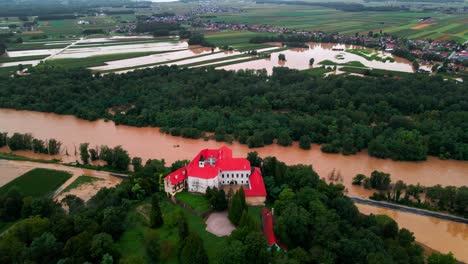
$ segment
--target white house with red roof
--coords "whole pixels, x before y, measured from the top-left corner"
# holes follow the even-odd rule
[[[196,193],[205,193],[208,187],[212,188],[215,187],[219,189],[223,188],[236,187],[242,186],[244,189],[247,203],[253,205],[264,204],[266,197],[266,191],[260,169],[251,166],[249,161],[245,158],[233,158],[231,149],[224,146],[218,149],[204,149],[186,166],[175,171],[165,177],[164,181],[165,191],[173,195],[178,192],[184,190]]]

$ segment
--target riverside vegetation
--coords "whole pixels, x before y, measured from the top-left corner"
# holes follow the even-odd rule
[[[276,218],[275,231],[281,241],[288,247],[288,251],[267,250],[266,242],[256,218],[245,212],[253,210],[245,206],[245,198],[242,191],[237,192],[228,202],[229,213],[238,228],[228,237],[216,238],[207,234],[199,217],[165,200],[160,187],[160,175],[164,175],[180,167],[180,161],[168,167],[162,160],[148,160],[144,166],[140,166],[131,176],[116,187],[102,189],[85,204],[81,199],[71,195],[66,197],[59,203],[47,197],[25,197],[14,188],[0,197],[1,217],[14,216],[18,222],[0,239],[1,263],[31,262],[42,263],[81,263],[85,262],[104,263],[166,262],[173,263],[229,263],[350,263],[364,262],[369,263],[393,263],[397,260],[401,263],[424,263],[423,248],[415,243],[413,234],[406,229],[399,229],[395,221],[386,216],[367,216],[360,214],[352,201],[343,194],[343,185],[328,184],[320,179],[310,166],[302,165],[288,166],[273,157],[263,159],[251,154],[248,159],[256,165],[260,164],[268,192],[268,203],[274,205]],[[135,225],[144,230],[143,239],[131,240],[126,239],[137,231]],[[433,254],[430,259],[446,258],[455,261],[452,255]],[[131,246],[140,248],[130,254],[121,254]],[[149,208],[149,214],[141,213],[141,204]],[[140,214],[147,220],[138,220],[135,214]],[[68,213],[62,209],[61,204],[67,205]]]
[[[311,143],[322,144],[322,151],[335,153],[352,154],[367,148],[370,156],[400,160],[425,160],[428,154],[447,159],[468,160],[467,125],[464,121],[468,119],[468,84],[445,81],[440,77],[412,76],[401,78],[363,78],[348,76],[330,76],[325,79],[309,76],[304,72],[283,68],[275,68],[272,75],[268,76],[265,71],[247,71],[229,72],[210,68],[190,69],[166,66],[142,70],[120,75],[93,75],[89,70],[70,70],[41,66],[33,69],[31,75],[26,78],[0,77],[0,107],[69,114],[88,120],[111,119],[118,124],[161,127],[163,132],[189,138],[199,138],[204,136],[204,132],[214,132],[214,139],[228,142],[236,140],[251,147],[259,147],[276,142],[287,147],[294,141],[300,141],[303,148],[309,148]],[[129,109],[113,114],[108,111],[114,107]]]

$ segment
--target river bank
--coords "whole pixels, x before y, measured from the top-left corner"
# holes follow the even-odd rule
[[[107,145],[111,147],[122,145],[132,157],[139,156],[144,160],[151,159],[164,159],[167,165],[177,160],[189,159],[202,148],[218,148],[227,143],[221,142],[189,139],[167,135],[160,132],[158,128],[142,127],[116,126],[113,122],[101,120],[91,122],[69,116],[29,111],[21,111],[6,109],[0,109],[0,122],[2,131],[10,133],[18,132],[23,133],[32,133],[34,137],[43,139],[50,138],[55,138],[63,143],[63,148],[70,154],[60,156],[64,162],[72,162],[80,159],[76,150],[81,142],[89,142],[91,147],[98,145]],[[290,147],[271,145],[262,148],[250,149],[245,145],[234,142],[230,147],[236,156],[246,156],[248,152],[257,151],[261,157],[274,156],[288,164],[310,164],[319,175],[329,181],[328,176],[333,170],[337,174],[341,175],[337,181],[345,185],[349,196],[362,197],[366,198],[371,194],[369,190],[351,185],[352,179],[358,173],[368,175],[374,170],[390,173],[393,181],[402,180],[409,184],[420,184],[430,186],[437,184],[459,186],[468,185],[468,162],[449,160],[442,160],[430,156],[427,161],[417,162],[399,162],[374,158],[369,156],[364,152],[349,156],[322,153],[319,146],[314,145],[311,150],[302,150],[296,144]],[[464,249],[468,243],[468,225],[447,221],[426,216],[414,215],[389,209],[372,207],[367,205],[356,205],[364,213],[373,213],[386,214],[394,218],[400,225],[414,232],[417,240],[436,250],[446,253],[453,252],[457,258],[463,261],[468,261],[468,253]],[[45,158],[41,155],[35,158]]]

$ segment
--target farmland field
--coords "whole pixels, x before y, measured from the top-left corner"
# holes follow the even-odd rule
[[[37,168],[28,172],[8,183],[0,188],[0,194],[3,194],[15,186],[21,193],[26,196],[40,197],[51,193],[55,190],[71,177],[70,173],[63,171],[53,170],[47,169]]]
[[[439,38],[443,37],[460,41],[464,41],[468,40],[468,32],[466,29],[466,15],[460,14],[447,14],[423,12],[376,12],[372,11],[360,12],[348,12],[327,8],[315,6],[283,5],[267,4],[243,4],[243,13],[234,13],[212,14],[215,18],[208,18],[212,21],[253,24],[266,24],[291,29],[295,29],[330,32],[336,32],[342,34],[366,33],[369,31],[377,32],[382,31],[404,37],[413,38],[420,36],[426,36],[432,38]],[[432,22],[419,22],[420,17],[432,17]],[[431,23],[430,26],[418,28],[418,24]]]

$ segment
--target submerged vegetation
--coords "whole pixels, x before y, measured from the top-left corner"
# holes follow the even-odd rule
[[[322,151],[335,153],[352,154],[368,147],[370,156],[400,160],[425,160],[428,154],[449,159],[468,160],[468,147],[465,130],[468,111],[466,97],[468,84],[445,81],[441,77],[413,76],[396,79],[331,76],[324,79],[286,68],[275,68],[269,77],[265,71],[247,71],[231,72],[215,70],[210,68],[190,69],[163,66],[119,75],[94,76],[87,70],[62,70],[39,67],[27,78],[4,78],[0,84],[0,107],[70,114],[89,120],[104,118],[113,120],[118,124],[162,127],[162,131],[177,136],[192,138],[201,138],[204,132],[214,132],[217,141],[229,141],[236,140],[251,147],[261,147],[275,142],[287,146],[305,136],[304,141],[322,144]],[[125,105],[134,105],[125,113],[108,114],[107,109]]]
[[[269,77],[265,71],[248,71],[230,72],[211,69],[182,69],[165,66],[119,75],[94,76],[87,70],[63,70],[38,67],[28,78],[4,78],[0,85],[0,107],[69,114],[89,120],[104,118],[113,120],[118,124],[162,127],[162,131],[177,136],[192,138],[201,138],[204,132],[214,132],[217,141],[230,141],[234,139],[251,147],[261,147],[275,142],[286,146],[306,135],[312,143],[322,144],[322,151],[349,154],[368,148],[371,156],[401,160],[424,160],[429,155],[462,160],[468,160],[467,128],[464,120],[468,119],[467,84],[444,81],[441,77],[412,76],[396,79],[331,76],[325,79],[314,77],[302,72],[285,68],[275,68]],[[136,106],[124,113],[109,114],[107,109],[122,105],[132,105]],[[74,82],[77,78],[83,81]]]

